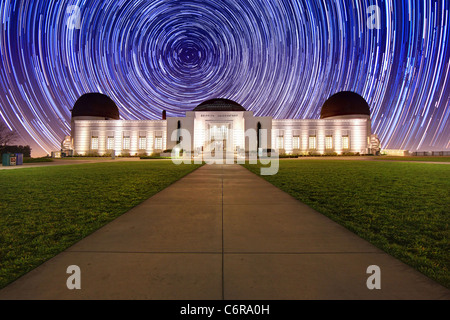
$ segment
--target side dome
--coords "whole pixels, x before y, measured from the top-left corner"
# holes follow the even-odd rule
[[[353,92],[348,91],[344,91],[335,94],[330,97],[322,106],[320,118],[323,119],[331,117],[351,115],[365,115],[370,116],[370,108],[368,104],[365,99],[358,94]]]
[[[100,117],[113,119],[120,120],[119,114],[119,110],[117,106],[113,100],[107,96],[103,94],[99,93],[88,93],[83,95],[76,101],[72,110],[72,117],[86,116],[95,117]]]
[[[194,107],[193,111],[246,111],[246,109],[239,104],[231,100],[225,99],[212,99],[204,102],[200,104],[195,108]]]

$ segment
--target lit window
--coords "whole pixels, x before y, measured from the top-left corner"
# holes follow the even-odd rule
[[[158,150],[162,150],[162,137],[156,137],[155,140],[155,149]]]
[[[298,136],[294,136],[293,139],[293,147],[294,151],[296,149],[300,149],[300,137]]]
[[[130,142],[130,137],[128,136],[124,136],[123,139],[123,149],[125,150],[129,150],[130,148],[131,140]]]
[[[228,133],[228,127],[224,125],[219,126],[215,125],[212,127],[210,127],[210,133],[211,141],[218,140],[223,140],[227,139]]]
[[[98,150],[99,145],[98,136],[92,136],[91,141],[91,149],[94,150]]]
[[[282,136],[278,136],[277,139],[277,149],[283,149],[284,147],[284,137]]]
[[[139,137],[139,148],[140,150],[144,150],[146,149],[147,141],[146,137]]]
[[[115,146],[115,141],[114,137],[110,136],[107,139],[107,149],[109,150],[113,150]]]
[[[309,149],[314,150],[316,149],[316,136],[309,136]]]
[[[331,135],[327,135],[329,136],[326,136],[325,141],[325,147],[328,151],[329,150],[333,148],[333,137]]]
[[[349,137],[347,136],[343,136],[342,139],[342,148],[345,149],[349,149]]]

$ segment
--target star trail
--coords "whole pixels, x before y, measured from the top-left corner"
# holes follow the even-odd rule
[[[271,116],[277,119],[318,119],[322,105],[328,97],[339,91],[354,91],[364,97],[371,107],[373,132],[379,135],[383,148],[415,150],[446,150],[450,148],[450,71],[449,20],[450,2],[446,0],[400,1],[314,0],[193,0],[189,1],[99,0],[2,0],[0,7],[0,120],[19,132],[23,143],[32,145],[33,155],[46,154],[58,149],[65,135],[70,135],[70,111],[78,97],[87,92],[99,92],[109,95],[119,107],[122,119],[139,120],[161,118],[162,110],[166,110],[168,116],[181,116],[205,100],[218,97],[234,100],[258,116]]]

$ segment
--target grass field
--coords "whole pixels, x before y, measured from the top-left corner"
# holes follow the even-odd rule
[[[132,162],[100,163],[30,168],[15,170],[0,170],[0,288],[52,257],[161,190],[188,173],[199,167],[199,165],[175,165],[169,161],[137,161]]]
[[[372,157],[374,161],[375,160],[382,160],[403,161],[417,161],[436,162],[450,162],[450,156],[407,156],[403,157],[397,156],[375,156],[377,157]]]
[[[281,160],[278,174],[271,176],[262,176],[268,181],[318,211],[336,221],[381,249],[403,261],[450,289],[450,234],[449,230],[450,214],[449,208],[450,198],[450,166],[445,164],[433,164],[369,161],[309,160]],[[254,173],[259,174],[259,165],[249,165],[244,166]]]

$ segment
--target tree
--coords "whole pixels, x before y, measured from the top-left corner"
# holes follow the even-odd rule
[[[8,145],[12,143],[18,139],[18,133],[14,130],[10,130],[6,125],[4,122],[0,121],[0,151]]]
[[[10,145],[8,146],[0,147],[0,154],[7,153],[22,153],[24,157],[31,157],[31,147],[27,145],[28,146],[16,145]]]

